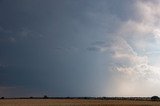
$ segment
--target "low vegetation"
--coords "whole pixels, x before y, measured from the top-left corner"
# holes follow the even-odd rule
[[[89,97],[71,98],[72,97],[62,98],[48,98],[50,97],[44,98],[45,96],[41,98],[31,97],[33,98],[25,98],[5,99],[0,99],[0,106],[160,106],[160,102],[158,101],[152,101],[151,98],[141,98],[137,97],[127,98],[113,98],[103,97],[97,98]]]
[[[159,101],[159,97],[157,96],[152,96],[151,99],[153,101]]]

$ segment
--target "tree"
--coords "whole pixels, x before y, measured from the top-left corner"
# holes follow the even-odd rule
[[[32,95],[31,97],[28,98],[33,99]]]
[[[1,99],[4,99],[4,97],[1,97]]]
[[[153,101],[158,101],[159,99],[159,97],[157,96],[152,96],[151,99]]]
[[[44,95],[43,99],[48,99],[47,95]]]

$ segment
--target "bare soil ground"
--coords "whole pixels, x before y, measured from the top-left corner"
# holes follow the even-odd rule
[[[143,101],[127,100],[93,100],[77,99],[1,99],[0,102],[0,106],[160,106],[160,101]]]

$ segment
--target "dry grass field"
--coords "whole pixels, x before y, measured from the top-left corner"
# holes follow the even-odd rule
[[[2,100],[1,98],[0,102],[0,106],[160,106],[160,102],[152,101],[142,101],[126,100],[92,100],[76,99],[4,99]]]

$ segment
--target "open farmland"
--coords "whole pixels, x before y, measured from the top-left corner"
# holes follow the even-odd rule
[[[160,102],[158,101],[143,101],[127,100],[92,100],[76,99],[2,99],[4,100],[0,100],[0,106],[160,106]]]

